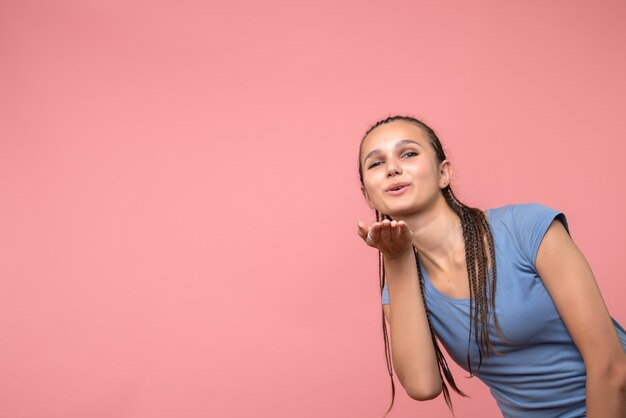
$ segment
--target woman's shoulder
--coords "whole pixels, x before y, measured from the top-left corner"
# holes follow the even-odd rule
[[[541,217],[548,215],[561,213],[560,212],[551,207],[541,203],[532,202],[530,203],[513,203],[497,207],[487,209],[490,221],[510,221]]]
[[[559,219],[569,233],[569,228],[566,216],[563,212],[545,204],[533,202],[534,203],[515,203],[493,208],[487,209],[489,222],[492,229],[505,229],[516,234],[529,234],[534,235],[539,234],[543,234],[549,225],[555,218]]]

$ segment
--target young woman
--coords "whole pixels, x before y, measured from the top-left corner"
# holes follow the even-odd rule
[[[404,116],[395,116],[377,122],[366,133],[360,144],[359,169],[362,191],[368,203],[376,212],[376,224],[358,223],[358,233],[366,244],[379,250],[385,352],[392,385],[392,408],[394,391],[392,365],[400,382],[410,397],[417,400],[433,399],[443,392],[446,402],[452,407],[446,382],[460,394],[438,345],[437,338],[455,362],[487,384],[505,417],[559,417],[626,418],[626,332],[609,314],[589,265],[570,237],[565,215],[541,204],[515,204],[483,211],[466,206],[456,198],[450,186],[453,170],[434,131],[419,120]],[[390,327],[392,363],[385,319]]]

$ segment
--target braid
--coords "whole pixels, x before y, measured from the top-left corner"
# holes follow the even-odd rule
[[[482,364],[483,356],[492,353],[498,354],[491,342],[488,325],[490,310],[493,315],[495,328],[499,336],[504,337],[497,321],[495,310],[496,275],[495,254],[493,239],[488,222],[482,211],[468,206],[460,202],[453,193],[452,189],[448,186],[443,191],[446,201],[453,210],[461,218],[463,230],[470,294],[470,333],[468,343],[468,352],[467,359],[470,376],[474,376],[471,359],[469,346],[472,340],[471,335],[473,330],[474,341],[479,348],[478,354],[479,358],[477,370],[479,370]],[[487,251],[491,259],[491,274],[488,274],[487,263]]]
[[[491,314],[496,333],[506,340],[500,328],[495,311],[496,279],[496,262],[494,242],[488,220],[480,209],[469,207],[457,199],[452,190],[448,184],[442,191],[444,199],[461,220],[465,249],[465,257],[470,295],[469,302],[470,322],[469,326],[467,362],[471,378],[475,374],[472,368],[470,352],[472,339],[478,348],[478,366],[475,371],[480,370],[484,356],[488,357],[491,353],[499,354],[492,344],[489,332],[489,319]],[[461,396],[468,397],[457,387],[438,342],[436,334],[431,322],[430,315],[424,292],[424,279],[420,268],[419,255],[415,247],[413,247],[416,259],[420,290],[439,368],[445,402],[453,413],[452,401],[446,382]],[[445,161],[446,157],[438,137],[430,127],[419,120],[408,116],[391,116],[377,122],[367,130],[363,139],[378,126],[398,120],[414,124],[423,129],[430,140],[439,162]],[[383,310],[382,321],[386,361],[392,385],[392,400],[385,417],[393,407],[395,396],[395,389],[388,332]],[[385,272],[383,255],[379,251],[379,272],[381,296],[385,285]],[[386,219],[392,220],[389,216],[376,211],[376,222]],[[359,174],[363,185],[362,165],[359,157]]]
[[[415,256],[419,282],[419,286],[426,314],[426,317],[439,367],[439,370],[445,402],[453,413],[453,407],[451,397],[446,381],[460,396],[469,397],[459,389],[455,382],[446,360],[442,352],[430,319],[430,312],[426,303],[424,292],[424,279],[420,268],[419,255],[415,247],[413,249]],[[393,380],[392,363],[390,358],[389,339],[383,310],[382,318],[386,360],[387,360],[387,367],[391,378],[392,390],[392,401],[383,418],[389,413],[393,406],[395,398],[395,385]],[[385,278],[384,259],[382,254],[379,250],[379,266],[381,297],[385,284]],[[380,222],[385,219],[392,220],[389,216],[383,215],[376,211],[376,221]]]
[[[384,348],[388,372],[390,377],[392,392],[392,400],[390,405],[384,416],[386,416],[391,410],[394,404],[395,396],[395,386],[393,378],[393,370],[391,358],[391,352],[388,333],[385,319],[384,310],[382,312],[382,323],[384,342]],[[379,256],[378,260],[379,264],[379,272],[381,295],[385,285],[385,272],[382,252],[379,251]],[[382,221],[382,215],[376,210],[376,221],[378,222]]]
[[[454,390],[462,396],[466,397],[468,396],[458,388],[450,371],[446,360],[441,350],[438,342],[436,338],[436,334],[432,325],[430,318],[430,312],[426,303],[425,304],[424,285],[424,281],[419,262],[419,255],[415,247],[413,248],[416,259],[420,290],[426,314],[427,321],[431,335],[436,356],[439,365],[440,377],[442,377],[442,372],[447,381]],[[453,412],[453,407],[452,402],[448,388],[443,378],[441,378],[442,388],[445,401],[451,411]]]

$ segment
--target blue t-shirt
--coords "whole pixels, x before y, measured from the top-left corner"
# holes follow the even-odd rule
[[[499,325],[509,344],[498,336],[491,321],[489,325],[490,338],[495,349],[505,355],[484,357],[480,370],[476,372],[479,360],[477,347],[473,337],[469,346],[473,371],[489,388],[504,416],[514,418],[586,417],[585,396],[586,369],[581,355],[565,326],[548,292],[536,271],[535,262],[539,246],[550,224],[555,218],[559,219],[569,233],[569,228],[564,214],[540,204],[514,204],[487,210],[495,246],[497,274],[496,299],[496,313]],[[467,359],[469,332],[469,299],[450,298],[437,290],[432,284],[424,268],[420,266],[424,280],[424,293],[433,327],[438,337],[453,360],[468,371]],[[626,331],[613,319],[619,338],[626,351]],[[382,304],[390,303],[386,285],[382,297]]]

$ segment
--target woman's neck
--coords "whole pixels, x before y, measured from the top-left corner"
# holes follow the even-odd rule
[[[407,223],[413,233],[413,244],[419,253],[421,262],[428,271],[435,270],[448,271],[465,264],[465,246],[461,221],[459,217],[449,206],[442,196],[433,207],[420,213],[400,218]]]

